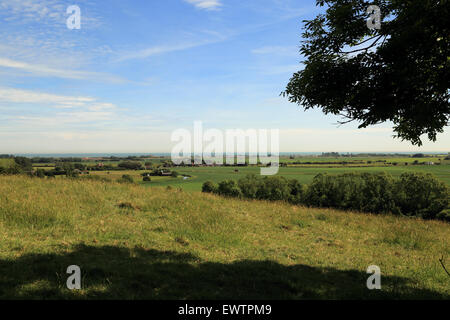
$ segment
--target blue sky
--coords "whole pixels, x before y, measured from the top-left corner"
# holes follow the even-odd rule
[[[279,95],[295,71],[301,69],[299,50],[302,20],[314,17],[321,9],[315,7],[315,0],[294,1],[288,0],[151,0],[111,1],[0,0],[0,153],[123,152],[171,152],[170,133],[177,128],[193,129],[193,121],[202,120],[205,128],[232,129],[280,129],[280,151],[446,151],[450,145],[448,130],[440,135],[437,143],[426,143],[421,149],[393,139],[390,124],[357,131],[356,125],[337,126],[338,117],[324,115],[318,110],[304,112],[299,106],[289,103]],[[71,30],[66,27],[66,8],[77,4],[81,10],[81,30]]]

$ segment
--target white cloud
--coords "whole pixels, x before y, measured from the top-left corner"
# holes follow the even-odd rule
[[[221,6],[222,8],[222,4],[220,0],[184,0],[184,1],[193,5],[197,8],[205,10],[218,10]]]
[[[86,71],[82,71],[65,69],[61,69],[49,67],[44,65],[36,64],[31,64],[24,62],[9,59],[0,57],[0,67],[3,67],[21,70],[33,75],[39,76],[50,77],[54,77],[68,79],[92,80],[96,81],[109,82],[120,83],[126,81],[119,77],[112,75],[103,73]]]
[[[59,0],[0,0],[0,10],[6,17],[6,21],[19,23],[23,24],[36,22],[43,23],[49,26],[55,26],[64,25],[68,15],[66,12],[67,6],[75,4],[66,0],[63,1]],[[100,24],[99,18],[93,15],[93,10],[82,10],[82,22],[84,27],[89,26],[89,27],[96,26]],[[82,8],[90,7],[90,6],[88,1],[82,1],[83,3]]]
[[[31,21],[39,21],[47,19],[54,20],[61,20],[65,11],[64,5],[53,0],[0,0],[0,7],[3,12],[8,12],[8,21],[16,20],[20,20],[24,23],[24,20]]]
[[[186,50],[197,47],[215,43],[223,41],[227,39],[227,37],[220,34],[209,32],[217,38],[213,39],[194,41],[184,43],[176,45],[163,45],[155,46],[131,52],[125,53],[120,54],[118,58],[114,62],[121,62],[126,60],[139,59],[143,59],[151,56],[163,54],[173,52]]]
[[[85,105],[87,103],[97,101],[93,98],[87,97],[78,97],[58,95],[34,91],[18,89],[10,88],[0,88],[0,102],[25,103],[37,103],[60,104],[66,106],[73,106],[73,107]]]
[[[61,125],[69,123],[77,123],[101,121],[112,120],[119,120],[120,118],[117,112],[120,109],[112,103],[98,101],[96,98],[79,96],[68,96],[51,94],[42,92],[10,88],[0,88],[0,103],[6,104],[6,112],[2,112],[10,124],[11,121],[38,127]],[[40,115],[36,116],[32,114],[23,115],[23,114],[13,115],[16,108],[16,104],[26,104],[28,108],[35,106],[41,110]],[[54,108],[60,110],[57,112],[50,112],[48,116],[43,112],[45,107]],[[7,111],[13,111],[12,113]]]
[[[150,47],[145,49],[123,54],[115,62],[119,62],[127,60],[138,59],[143,59],[155,55],[173,52],[177,51],[181,51],[199,46],[206,43],[189,43],[185,44],[170,46],[158,46]]]

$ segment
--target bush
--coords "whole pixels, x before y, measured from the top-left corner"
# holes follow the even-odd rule
[[[448,209],[446,209],[436,215],[436,217],[437,219],[445,221],[450,222],[450,208]]]
[[[55,178],[55,175],[53,171],[49,171],[45,173],[48,178]]]
[[[322,207],[332,207],[347,210],[354,210],[375,213],[388,213],[386,212],[398,213],[399,211],[395,201],[396,195],[394,191],[395,187],[395,183],[392,177],[384,173],[378,174],[363,173],[363,174],[350,173],[335,176],[324,174],[320,174],[316,176],[308,187],[305,196],[305,203],[311,206]]]
[[[381,173],[373,174],[365,173],[360,176],[362,177],[364,183],[362,188],[359,192],[361,196],[361,204],[357,210],[362,211],[376,213],[392,213],[396,214],[400,212],[396,200],[396,187],[394,178],[386,173]]]
[[[262,179],[254,174],[249,174],[251,175],[247,175],[243,178],[239,179],[238,184],[239,187],[242,194],[245,198],[256,199],[258,190],[259,189],[262,182],[261,181]]]
[[[217,193],[220,195],[232,197],[239,197],[241,196],[241,192],[237,184],[234,180],[226,180],[221,182],[220,182],[218,186]]]
[[[397,183],[397,196],[396,198],[402,214],[410,216],[418,216],[427,219],[433,219],[444,210],[448,208],[449,204],[449,191],[447,186],[442,182],[436,179],[432,174],[416,173],[403,173]]]
[[[118,180],[118,182],[123,183],[134,183],[134,179],[129,175],[122,175],[121,179]]]
[[[46,174],[45,176],[45,170],[43,169],[37,169],[35,173],[36,177],[43,178],[45,178]]]
[[[13,164],[13,165],[7,168],[6,168],[4,173],[9,175],[13,175],[20,174],[24,172],[24,170],[21,166],[16,163]]]
[[[217,193],[217,188],[212,181],[207,181],[203,183],[202,188],[202,192],[209,193]]]
[[[178,172],[174,171],[172,171],[171,174],[171,176],[175,178],[179,176]]]
[[[134,161],[125,161],[118,164],[119,169],[120,168],[132,170],[138,170],[142,168],[142,164],[140,162]]]
[[[24,157],[15,157],[14,160],[15,162],[22,170],[27,171],[31,171],[32,169],[32,164],[31,159]]]
[[[260,184],[256,194],[256,197],[259,199],[269,200],[273,201],[280,200],[284,200],[288,201],[290,198],[290,190],[288,185],[288,181],[283,177],[267,177],[267,176],[262,179],[262,183]]]
[[[151,180],[152,179],[148,176],[144,176],[143,179],[144,182],[150,182]]]
[[[294,204],[301,204],[303,201],[303,196],[304,192],[303,187],[299,181],[295,179],[291,179],[290,181],[289,179],[288,186],[290,191],[290,195],[288,201]]]

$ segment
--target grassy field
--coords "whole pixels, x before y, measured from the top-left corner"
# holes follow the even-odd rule
[[[340,167],[280,167],[278,175],[288,178],[294,178],[298,180],[302,183],[310,183],[316,174],[323,173],[338,174],[348,172],[387,172],[394,176],[398,176],[402,173],[411,171],[428,172],[434,174],[437,178],[446,183],[450,186],[450,165],[436,165],[432,166],[426,165],[415,165],[413,166],[398,166],[376,167],[354,167],[350,168]],[[201,191],[201,186],[205,181],[210,180],[217,183],[226,179],[239,179],[250,173],[260,174],[260,168],[254,167],[182,167],[173,169],[182,174],[192,176],[185,180],[181,177],[176,178],[168,177],[151,177],[152,181],[144,184],[148,186],[169,186],[179,187],[189,191]],[[132,175],[136,181],[142,181],[141,173],[148,171],[110,171],[109,173],[105,171],[93,171],[90,175],[97,175],[106,176],[116,180],[124,174]],[[235,169],[240,170],[235,173]]]
[[[41,179],[18,176],[2,176],[0,182],[0,298],[54,298],[83,299],[87,298],[216,299],[254,299],[397,298],[450,298],[450,279],[441,266],[439,260],[443,255],[448,267],[450,263],[450,224],[437,221],[424,221],[386,215],[375,215],[298,207],[282,203],[229,199],[210,195],[134,185],[70,179]],[[82,274],[82,290],[72,292],[66,288],[66,267],[74,264],[80,266]],[[371,264],[379,265],[382,273],[382,290],[368,290],[366,269]]]
[[[6,159],[0,158],[0,167],[8,168],[9,167],[14,163],[14,160],[12,159]]]

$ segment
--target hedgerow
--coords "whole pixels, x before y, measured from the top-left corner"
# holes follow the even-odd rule
[[[310,185],[303,185],[296,179],[287,179],[283,177],[261,177],[254,175],[248,175],[240,179],[237,183],[233,180],[225,180],[216,185],[210,181],[205,182],[202,188],[203,192],[215,193],[223,196],[274,201],[282,201],[314,207],[323,207],[374,213],[387,213],[433,219],[450,220],[449,213],[449,190],[447,186],[430,174],[414,173],[403,173],[397,179],[386,173],[347,173],[339,175],[317,174]]]

